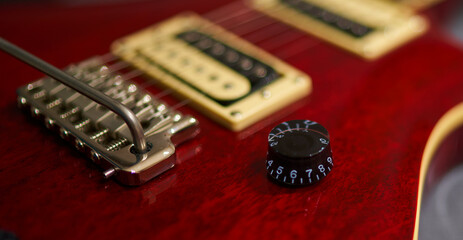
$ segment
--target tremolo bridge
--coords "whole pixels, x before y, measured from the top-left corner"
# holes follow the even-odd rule
[[[180,143],[196,135],[198,129],[196,119],[190,116],[185,116],[171,108],[142,89],[134,83],[126,80],[122,75],[115,74],[98,58],[93,58],[77,65],[73,65],[67,68],[66,72],[126,106],[134,113],[142,125],[149,151],[145,153],[139,153],[132,148],[133,139],[128,127],[120,117],[105,107],[59,82],[49,77],[44,78],[18,89],[18,101],[20,106],[25,109],[29,109],[32,116],[43,121],[47,128],[57,131],[62,138],[71,142],[79,150],[88,155],[93,161],[104,169],[107,177],[114,175],[119,182],[128,185],[139,185],[173,167],[175,163],[175,145]]]

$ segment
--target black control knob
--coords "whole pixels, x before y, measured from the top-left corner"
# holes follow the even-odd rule
[[[317,183],[329,174],[333,167],[333,160],[328,131],[321,125],[316,122],[305,120],[291,120],[277,125],[270,133],[268,137],[268,150],[266,164],[268,175],[277,182],[288,185],[307,185]]]

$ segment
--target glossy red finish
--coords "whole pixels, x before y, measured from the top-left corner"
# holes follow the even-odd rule
[[[463,53],[434,25],[427,34],[375,62],[367,62],[316,39],[291,30],[272,41],[281,41],[291,34],[303,37],[276,48],[274,42],[268,41],[256,43],[312,76],[314,89],[312,95],[299,102],[300,108],[288,115],[283,111],[270,117],[273,123],[293,119],[310,119],[321,123],[330,131],[335,167],[328,177],[315,186],[291,189],[278,186],[267,179],[264,165],[267,135],[273,126],[267,120],[239,133],[230,132],[188,107],[180,109],[199,118],[202,132],[196,139],[179,147],[179,164],[173,169],[140,187],[124,187],[111,180],[104,181],[100,171],[74,149],[18,110],[15,101],[15,88],[39,78],[41,74],[0,52],[2,86],[0,93],[0,228],[14,232],[22,239],[109,239],[113,238],[152,239],[202,238],[298,239],[318,238],[323,239],[411,239],[413,232],[421,154],[433,126],[446,111],[463,100]],[[170,1],[127,3],[70,7],[56,4],[43,6],[35,4],[2,6],[0,10],[0,35],[59,67],[108,51],[111,41],[185,10],[204,13],[220,6],[226,2],[177,0],[175,4]],[[243,37],[256,41],[262,33],[256,32]],[[274,28],[284,27],[275,23]]]

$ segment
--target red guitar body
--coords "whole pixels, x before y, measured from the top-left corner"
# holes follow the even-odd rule
[[[235,133],[225,129],[187,106],[179,109],[196,117],[200,121],[201,135],[177,149],[178,159],[176,167],[140,187],[125,187],[112,180],[104,180],[99,169],[78,152],[16,107],[16,88],[41,77],[40,73],[5,54],[0,54],[2,87],[0,93],[0,229],[13,232],[21,239],[219,239],[395,239],[411,239],[414,231],[420,163],[424,147],[434,125],[445,112],[463,100],[463,53],[434,25],[428,33],[376,61],[368,62],[310,36],[304,36],[277,49],[270,49],[270,44],[257,44],[310,75],[313,81],[313,93],[294,105],[295,111],[283,110],[241,132]],[[0,9],[0,32],[3,37],[59,67],[107,52],[112,41],[182,11],[191,10],[201,14],[222,6],[226,2],[177,0],[109,5],[89,5],[70,8],[62,5],[6,5]],[[301,188],[288,188],[277,185],[267,178],[265,167],[268,134],[274,124],[290,119],[309,119],[323,124],[330,132],[334,161],[333,171],[321,182],[313,186]],[[168,102],[175,104],[176,99],[167,97]],[[292,54],[308,45],[314,46]]]

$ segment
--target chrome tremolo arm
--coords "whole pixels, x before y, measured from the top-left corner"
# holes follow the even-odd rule
[[[106,107],[118,115],[124,120],[131,132],[135,149],[140,153],[145,153],[148,149],[143,129],[135,114],[127,107],[84,83],[37,57],[31,54],[0,37],[0,49],[51,77],[57,80],[85,96]]]

